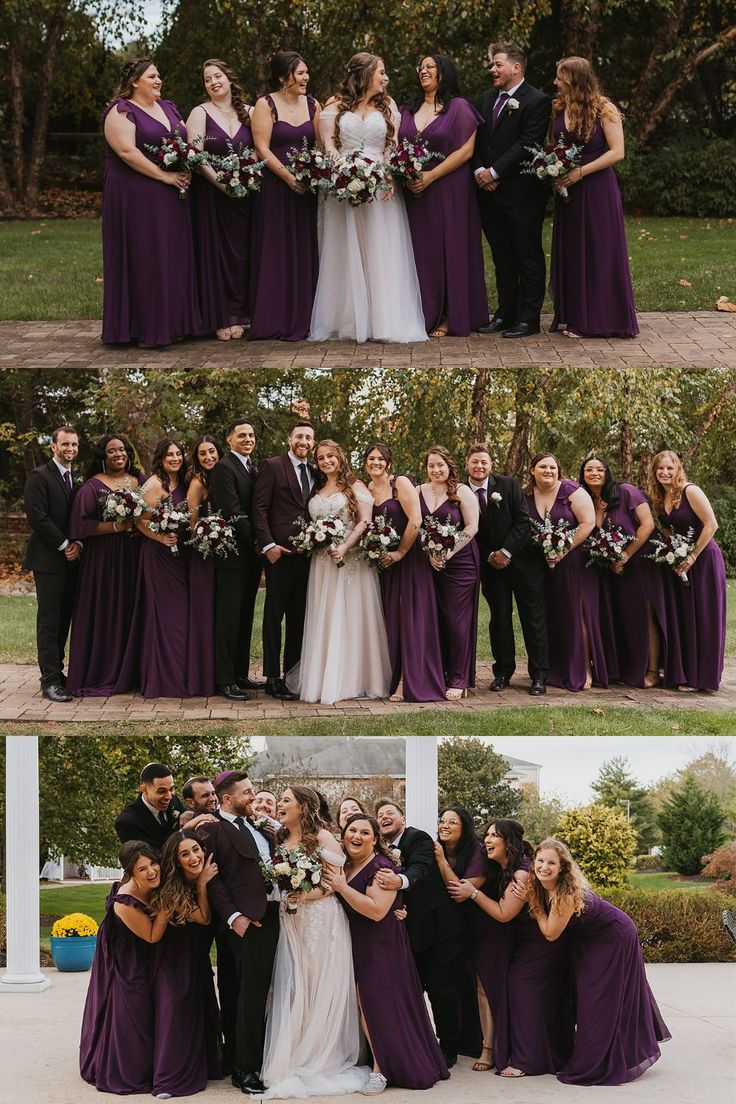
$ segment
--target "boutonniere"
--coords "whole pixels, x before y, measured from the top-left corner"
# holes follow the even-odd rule
[[[172,820],[175,825],[177,823],[181,814],[181,810],[172,810]]]
[[[490,499],[495,503],[496,508],[500,508],[500,504],[502,500],[502,496],[497,490],[491,493]]]
[[[518,109],[520,105],[518,100],[512,97],[507,100],[506,105],[506,110],[513,111]]]
[[[402,860],[401,852],[399,848],[390,848],[389,851],[390,856],[394,862],[400,864]]]
[[[262,830],[271,824],[270,820],[271,819],[265,816],[262,816],[254,819],[253,824],[257,829]]]

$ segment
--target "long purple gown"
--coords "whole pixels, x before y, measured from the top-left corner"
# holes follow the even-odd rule
[[[227,195],[203,176],[196,174],[192,183],[192,207],[195,249],[203,332],[209,334],[226,327],[246,324],[249,318],[249,284],[252,196],[237,198]],[[205,139],[205,152],[218,156],[229,154],[228,139],[236,151],[240,145],[253,147],[252,133],[249,126],[242,122],[232,139],[203,107],[206,116]]]
[[[427,331],[432,331],[446,318],[449,335],[465,336],[489,321],[489,314],[484,272],[481,225],[470,160],[434,182],[418,196],[405,189],[406,205]],[[425,127],[420,136],[427,144],[430,151],[448,157],[466,143],[483,122],[482,116],[462,97],[454,97],[444,111]],[[398,139],[414,139],[418,131],[410,109],[403,107]],[[423,169],[428,172],[442,162],[434,157]]]
[[[436,595],[432,578],[432,569],[417,540],[403,559],[380,574],[381,591],[392,670],[390,693],[394,693],[403,676],[403,695],[405,700],[415,702],[445,700],[445,689]],[[373,517],[384,513],[401,538],[409,520],[395,494],[395,483],[392,479],[393,497],[373,507]]]
[[[376,1060],[390,1087],[425,1089],[450,1076],[441,1050],[430,1023],[405,924],[394,916],[394,908],[400,906],[400,895],[381,921],[374,921],[358,913],[341,897],[341,901],[347,913],[351,934],[355,977],[359,1000]],[[377,855],[348,882],[353,889],[364,894],[380,869],[396,870],[395,866],[382,855]]]
[[[473,948],[480,922],[478,914],[486,917],[474,902],[467,900],[454,905],[459,909],[465,924],[465,939],[467,950],[463,971],[458,980],[458,986],[460,1002],[460,1024],[458,1048],[459,1053],[476,1057],[480,1056],[483,1040],[478,1005],[476,973],[473,955]],[[488,877],[491,866],[481,841],[476,839],[465,869],[457,868],[452,861],[451,864],[458,878],[466,879]]]
[[[443,655],[447,688],[465,688],[474,686],[480,568],[480,558],[477,541],[471,540],[452,556],[442,571],[433,572],[438,604]],[[431,514],[444,521],[449,521],[463,528],[464,524],[460,507],[446,499],[435,511],[430,511],[420,490],[420,503],[423,518]]]
[[[100,924],[82,1021],[80,1044],[80,1071],[82,1078],[101,1091],[120,1095],[151,1092],[153,1083],[154,1041],[153,976],[154,972],[153,946],[133,933],[115,914],[113,905],[117,902],[147,912],[142,903],[132,896],[117,893],[121,883],[115,883],[107,899],[105,916]]]
[[[172,1096],[188,1096],[206,1089],[208,1080],[222,1077],[220,1058],[221,1047],[220,1018],[209,954],[211,931],[209,927],[192,922],[179,925],[169,925],[165,937],[157,947],[154,993],[155,1042],[153,1070],[153,1094],[168,1093]]]
[[[139,534],[126,532],[94,536],[94,531],[102,520],[101,499],[110,489],[100,480],[94,477],[86,481],[75,496],[70,522],[70,536],[84,543],[75,598],[71,632],[67,686],[68,692],[80,697],[106,697],[114,693],[126,648],[138,649],[138,639],[133,626],[133,606],[142,540]]]
[[[664,685],[671,687],[684,685],[698,689],[718,691],[724,668],[726,626],[726,574],[722,551],[712,538],[699,554],[694,565],[687,571],[689,587],[669,568],[662,568],[664,584],[672,615],[668,621],[669,660],[665,672]],[[661,524],[684,536],[692,526],[696,542],[704,526],[687,500],[687,484],[682,494],[680,505],[669,514],[664,511],[660,514]]]
[[[298,341],[306,339],[309,329],[318,273],[317,220],[316,198],[312,194],[298,195],[273,173],[264,168],[261,191],[254,197],[251,258],[252,310],[251,339],[275,339]],[[279,119],[271,96],[266,96],[274,117],[270,150],[285,165],[290,148],[301,148],[304,137],[311,148],[316,139],[313,121],[317,103],[308,95],[309,120],[297,127]]]
[[[138,342],[156,346],[166,346],[175,338],[201,334],[193,249],[190,200],[180,200],[178,189],[148,177],[128,166],[107,144],[102,210],[103,268],[103,318],[102,341],[106,343]],[[157,146],[177,128],[186,139],[186,129],[176,106],[170,101],[159,101],[169,121],[168,128],[129,100],[118,98],[108,105],[105,114],[114,109],[127,116],[136,127],[136,148],[151,160],[153,156],[145,145]]]
[[[552,569],[548,569],[546,581],[546,600],[550,663],[549,684],[573,691],[582,691],[589,672],[586,663],[583,628],[583,620],[587,626],[594,681],[604,687],[618,673],[608,668],[601,614],[605,609],[600,600],[600,572],[585,567],[587,554],[580,544]],[[553,522],[564,518],[574,529],[578,523],[569,501],[570,497],[580,487],[576,481],[563,479],[549,514]],[[542,521],[532,492],[526,496],[530,517],[537,521]],[[612,657],[609,646],[608,661]]]
[[[590,891],[585,891],[585,907],[581,914],[572,917],[568,925],[577,1024],[572,1058],[558,1073],[558,1080],[567,1084],[606,1085],[622,1084],[640,1077],[661,1056],[658,1042],[671,1038],[647,981],[642,952],[635,924],[628,915]]]
[[[215,568],[214,555],[205,559],[191,547],[187,556],[188,592],[188,622],[186,679],[187,695],[191,697],[211,697],[215,692],[216,685],[215,670],[215,617],[214,613],[215,591]],[[208,516],[209,512],[209,499],[204,499],[200,505],[200,517]]]
[[[639,333],[634,301],[621,197],[617,179],[612,166],[588,175],[568,189],[568,202],[556,195],[554,208],[550,276],[550,288],[555,310],[550,330],[555,331],[563,325],[578,334],[593,337],[631,337]],[[601,122],[597,119],[591,137],[583,146],[581,164],[586,165],[607,152],[608,148]],[[553,120],[553,132],[555,139],[565,132],[564,115],[561,111]],[[566,138],[579,146],[582,142],[576,134],[566,133]]]

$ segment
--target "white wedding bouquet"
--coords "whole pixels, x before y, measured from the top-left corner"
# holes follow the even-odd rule
[[[359,544],[358,555],[379,570],[383,570],[382,558],[384,554],[398,548],[400,541],[400,535],[390,522],[385,512],[376,515],[368,525]]]
[[[391,186],[391,179],[388,167],[384,161],[370,158],[361,150],[355,150],[337,159],[331,171],[329,195],[343,201],[347,200],[353,207],[374,201],[381,190],[388,190]]]
[[[307,853],[301,846],[290,850],[278,849],[275,853],[271,871],[273,880],[286,895],[286,912],[293,914],[297,911],[296,905],[290,902],[289,898],[301,893],[306,893],[316,888],[327,889],[323,879],[323,868],[317,853]]]
[[[170,497],[161,501],[153,511],[147,523],[148,529],[154,533],[172,534],[177,536],[181,527],[188,523],[190,515],[185,502],[173,504]],[[178,542],[169,548],[173,556],[179,556]]]
[[[101,496],[101,506],[102,520],[107,521],[120,522],[141,517],[148,507],[139,490],[131,488],[125,488],[120,490],[110,490]]]
[[[298,520],[299,531],[289,538],[289,542],[296,552],[306,555],[310,555],[336,547],[345,539],[345,526],[340,518],[332,516],[308,521],[301,516]],[[343,567],[345,561],[339,561],[336,566]]]
[[[562,518],[554,521],[548,515],[543,523],[531,518],[532,532],[532,538],[541,550],[550,569],[554,569],[558,558],[569,551],[574,539],[575,527],[567,520]]]
[[[672,531],[668,533],[660,531],[659,535],[650,537],[649,543],[653,551],[644,557],[650,559],[659,564],[663,564],[675,571],[693,552],[696,541],[693,527],[689,527],[685,535]],[[684,585],[689,586],[689,581],[686,571],[678,576]]]
[[[224,559],[231,555],[239,555],[234,529],[232,523],[236,518],[226,521],[220,514],[212,513],[200,519],[194,527],[192,535],[185,543],[190,546],[206,560],[212,554]]]

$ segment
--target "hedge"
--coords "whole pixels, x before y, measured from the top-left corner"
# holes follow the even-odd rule
[[[657,892],[630,888],[603,891],[602,896],[628,914],[637,926],[645,960],[649,963],[706,962],[736,962],[736,947],[722,927],[722,911],[734,906],[733,897],[720,892],[690,893],[679,891]]]
[[[625,160],[617,166],[625,210],[630,214],[693,217],[730,217],[736,215],[736,142],[720,138],[693,140],[684,133],[665,142],[639,150],[629,145]]]
[[[654,854],[642,854],[636,856],[634,862],[634,869],[638,872],[660,872],[664,870],[664,864],[661,856]]]
[[[722,485],[717,488],[709,487],[707,492],[718,522],[718,529],[715,536],[715,540],[721,548],[726,566],[726,572],[729,577],[736,577],[736,487]]]

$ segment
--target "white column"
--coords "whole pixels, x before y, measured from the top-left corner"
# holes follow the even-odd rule
[[[7,968],[0,978],[0,992],[39,992],[50,984],[41,972],[39,950],[40,904],[38,873],[39,869],[39,806],[38,739],[34,736],[7,736],[6,741],[6,819],[7,929]]]
[[[406,808],[407,824],[422,829],[435,838],[437,830],[438,804],[437,749],[437,738],[426,736],[407,736],[405,740],[406,750]]]

